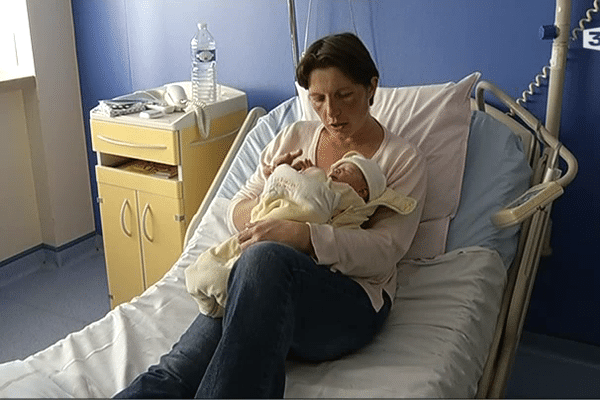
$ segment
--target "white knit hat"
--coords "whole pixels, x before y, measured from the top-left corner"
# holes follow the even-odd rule
[[[386,179],[379,165],[374,161],[365,157],[361,154],[355,151],[350,151],[343,156],[343,157],[331,166],[333,168],[345,162],[350,162],[357,166],[363,174],[367,183],[369,190],[369,197],[368,201],[375,199],[382,195],[386,188]]]

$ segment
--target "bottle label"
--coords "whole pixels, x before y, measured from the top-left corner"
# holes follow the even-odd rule
[[[201,50],[196,53],[196,60],[203,63],[205,62],[209,62],[216,61],[216,50]]]

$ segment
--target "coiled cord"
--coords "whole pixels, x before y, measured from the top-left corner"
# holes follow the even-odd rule
[[[535,76],[534,80],[529,85],[528,90],[523,91],[521,98],[517,99],[516,101],[519,105],[523,106],[528,100],[528,96],[533,96],[536,88],[540,88],[542,83],[541,80],[544,79],[548,79],[551,68],[550,65],[547,65],[542,68],[542,72]]]
[[[579,21],[579,26],[572,31],[571,41],[574,41],[578,39],[577,32],[583,32],[584,28],[585,28],[585,24],[592,22],[592,14],[600,12],[600,0],[594,0],[593,7],[587,10],[586,16]]]

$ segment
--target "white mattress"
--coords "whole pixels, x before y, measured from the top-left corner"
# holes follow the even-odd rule
[[[401,283],[398,288],[396,302],[384,329],[374,342],[359,352],[336,361],[317,364],[289,363],[285,397],[472,397],[476,391],[494,329],[505,279],[505,270],[498,253],[477,246],[454,251],[431,261],[405,263],[401,265]],[[181,257],[164,278],[132,302],[119,306],[105,317],[23,361],[15,361],[0,365],[0,397],[109,397],[124,387],[138,374],[144,371],[172,346],[196,315],[198,307],[185,290],[183,269],[203,250],[230,235],[222,216],[229,200],[217,198],[200,224]]]

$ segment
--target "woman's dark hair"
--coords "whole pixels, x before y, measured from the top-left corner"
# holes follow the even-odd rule
[[[308,90],[309,78],[312,71],[316,69],[332,67],[336,67],[355,83],[369,86],[373,77],[379,78],[379,73],[375,64],[368,50],[359,38],[355,35],[351,33],[343,33],[324,37],[314,42],[307,50],[303,56],[296,69],[296,78],[300,86]]]

